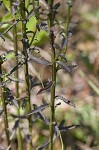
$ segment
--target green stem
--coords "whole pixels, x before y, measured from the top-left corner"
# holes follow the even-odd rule
[[[30,94],[30,92],[29,79],[28,64],[28,56],[27,49],[24,45],[24,41],[23,43],[23,53],[25,57],[24,71],[25,75],[26,87],[26,93],[28,98],[27,111],[30,112],[31,110]],[[20,4],[21,14],[23,22],[22,21],[22,26],[23,40],[26,39],[26,35],[27,37],[26,32],[26,22],[25,7],[25,0],[20,0]],[[29,124],[29,131],[31,135],[32,132],[32,121],[31,114],[28,118]],[[32,141],[30,141],[30,143],[28,145],[28,150],[32,150]]]
[[[52,52],[52,80],[53,84],[51,90],[51,95],[50,108],[51,109],[50,114],[50,143],[49,150],[53,150],[53,138],[54,132],[53,127],[53,123],[55,119],[55,112],[54,108],[55,98],[55,92],[56,78],[56,62],[54,61],[55,59],[55,52]]]
[[[18,52],[17,39],[17,29],[16,24],[13,28],[13,34],[14,46],[14,50],[17,57]],[[17,129],[17,134],[18,146],[18,150],[23,150],[22,139],[22,137],[20,127]],[[16,96],[16,98],[19,98],[19,83],[17,82],[15,82]],[[15,78],[19,79],[17,78],[19,78],[18,71],[17,69],[15,73]],[[19,108],[17,110],[18,115],[20,116],[20,102],[17,104],[19,104]],[[15,57],[15,65],[19,64],[18,63],[18,59],[19,58]]]
[[[14,48],[15,54],[17,57],[18,52],[17,39],[17,28],[15,24],[13,27],[13,38]],[[18,146],[18,150],[23,150],[22,139],[20,128],[20,126],[17,130],[17,134]],[[19,98],[19,83],[17,82],[15,82],[16,96],[16,98]],[[15,74],[15,78],[19,79],[18,78],[18,70],[16,70]],[[15,57],[15,65],[19,64],[18,63],[18,59],[19,58]],[[19,108],[17,110],[18,115],[20,116],[20,103],[17,104],[19,104]],[[11,8],[13,4],[13,0],[10,0],[10,8]]]
[[[1,89],[1,92],[2,96],[1,94],[2,99],[2,103],[4,112],[4,120],[5,130],[7,142],[8,147],[11,143],[10,140],[10,137],[8,129],[9,129],[8,120],[7,107],[5,100],[6,101],[5,89],[4,85]],[[3,79],[1,76],[2,74],[2,64],[0,61],[0,82],[2,85]],[[8,149],[11,150],[11,149],[12,148]],[[1,61],[1,57],[0,59]]]
[[[55,57],[56,59],[55,49],[53,45],[54,45],[54,37],[53,33],[54,34],[52,30],[51,32],[51,28],[53,27],[54,22],[54,18],[52,10],[53,4],[53,0],[49,0],[49,2],[48,0],[50,8],[49,21],[50,35],[50,42],[52,53],[51,57],[52,69],[52,80],[53,84],[51,88],[51,94],[50,109],[51,109],[50,112],[50,141],[49,150],[53,150],[53,137],[54,135],[53,124],[55,120],[55,111],[54,107],[55,99],[55,93],[56,79],[56,64]]]

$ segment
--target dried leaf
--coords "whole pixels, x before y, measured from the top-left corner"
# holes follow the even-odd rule
[[[46,92],[49,91],[53,83],[51,80],[47,85],[48,86],[46,86],[38,91],[37,94],[38,95]]]
[[[59,136],[60,133],[59,128],[57,124],[58,123],[54,123],[53,128],[54,128],[54,132],[56,137]]]
[[[44,104],[35,108],[34,110],[30,111],[31,112],[27,115],[32,115],[36,113],[38,113],[38,112],[43,110],[49,106],[48,102],[47,104]]]
[[[0,37],[5,41],[4,35],[0,33]]]
[[[61,49],[64,49],[66,46],[68,42],[68,39],[64,37],[62,40]]]
[[[64,126],[65,120],[62,120],[59,126],[60,127]]]
[[[72,125],[70,126],[60,126],[59,128],[62,133],[62,131],[66,131],[76,128],[81,126],[79,125]]]
[[[47,147],[50,142],[51,141],[47,141],[41,145],[39,149],[38,147],[38,150],[43,150]],[[53,140],[53,144],[56,138],[56,135],[54,135]]]
[[[81,126],[79,125],[74,125],[68,126],[64,126],[65,120],[62,120],[62,121],[59,126],[60,131],[65,131],[70,130],[76,128]]]
[[[49,125],[49,120],[40,112],[38,112],[38,115],[41,120],[46,124]]]
[[[19,107],[18,103],[16,99],[13,99],[12,101],[14,105],[18,108],[19,108]]]
[[[15,105],[18,109],[19,107],[17,101],[15,100],[13,95],[12,94],[10,89],[6,87],[4,87],[4,92],[3,93],[6,98],[6,103],[11,105]]]
[[[75,107],[76,107],[74,103],[69,100],[68,100],[62,96],[58,95],[54,97],[57,99],[59,99],[63,101],[69,105]]]
[[[59,1],[58,3],[55,4],[53,8],[53,9],[57,10],[60,6],[61,5]]]
[[[11,115],[15,120],[15,118],[22,119],[26,119],[28,117],[24,115],[17,115],[11,114]]]
[[[47,141],[41,145],[39,149],[38,147],[38,150],[43,150],[47,147],[50,142],[48,141]]]
[[[37,112],[38,117],[44,122],[44,123],[49,125],[49,121],[47,119],[41,112],[40,110],[39,112]],[[37,108],[37,105],[33,104],[34,108]]]
[[[24,81],[16,78],[14,78],[12,77],[7,75],[7,78],[11,81],[15,82],[19,82],[22,83]]]
[[[24,63],[23,62],[19,62],[10,72],[8,75],[9,76],[10,75],[20,68]]]
[[[35,78],[31,75],[29,75],[29,78],[30,90],[34,87],[40,85],[42,85],[41,82],[37,82],[37,79]],[[45,84],[44,82],[43,84]]]
[[[71,69],[72,69],[78,66],[76,64],[72,64],[70,65],[66,65]]]
[[[65,71],[70,73],[71,72],[71,68],[69,67],[68,66],[66,63],[59,61],[57,61],[57,62],[61,68],[65,70]]]
[[[20,21],[18,18],[17,21],[16,19],[12,25],[10,25],[10,27],[6,29],[3,33],[4,34],[5,34],[14,26]]]
[[[47,66],[51,66],[51,63],[43,58],[40,57],[40,58],[35,57],[30,55],[29,57],[30,59],[31,60],[39,64],[41,64]]]

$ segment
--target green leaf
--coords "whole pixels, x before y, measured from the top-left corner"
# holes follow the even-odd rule
[[[3,17],[1,22],[7,22],[11,20],[12,16],[10,12],[9,12]],[[9,25],[10,24],[6,23],[1,26],[1,30],[7,28]],[[1,32],[2,32],[3,31],[1,31]]]
[[[10,11],[10,2],[7,0],[3,0],[3,4],[4,4],[8,11]]]
[[[37,30],[36,37],[36,38],[33,42],[34,45],[37,46],[43,46],[46,42],[47,44],[47,42],[49,39],[48,33],[46,31],[42,30],[41,29],[39,33]],[[36,30],[36,26],[38,21],[37,20],[35,16],[34,16],[29,19],[29,23],[28,21],[26,26],[27,27],[27,31],[31,31],[35,32]]]
[[[31,31],[35,32],[36,28],[37,21],[35,17],[36,16],[34,16],[30,18],[26,25],[27,29],[27,31]]]
[[[6,55],[7,60],[10,60],[15,57],[15,53],[13,52],[9,53]]]
[[[10,12],[8,12],[4,17],[3,15],[2,22],[6,22],[11,20],[12,16]]]
[[[37,40],[35,39],[33,43],[35,46],[42,46],[48,42],[49,38],[48,33],[46,31],[42,30],[39,32],[38,32],[36,36]]]

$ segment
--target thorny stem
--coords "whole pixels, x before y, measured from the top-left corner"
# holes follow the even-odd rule
[[[22,27],[23,39],[23,52],[25,59],[24,70],[25,74],[26,88],[27,95],[28,99],[27,110],[29,113],[31,110],[31,105],[30,98],[30,94],[29,79],[28,64],[28,57],[27,48],[24,44],[25,44],[24,41],[25,40],[27,39],[26,30],[26,22],[25,7],[25,0],[20,0],[21,4],[20,2],[21,5],[20,5],[22,20],[23,20],[22,23]],[[32,121],[31,114],[28,118],[29,122],[29,131],[31,135],[32,132]],[[28,150],[32,150],[32,142],[30,139],[30,143],[28,145]]]
[[[51,109],[50,114],[50,141],[49,150],[53,150],[53,138],[54,134],[53,125],[55,118],[55,112],[54,108],[55,98],[55,93],[56,79],[56,63],[55,59],[56,55],[55,53],[55,49],[53,45],[54,45],[54,34],[52,30],[52,29],[54,22],[54,18],[52,10],[53,6],[53,0],[49,0],[49,2],[50,10],[49,10],[50,12],[49,17],[49,21],[50,35],[50,41],[52,53],[51,59],[52,65],[52,80],[53,84],[51,88],[51,94],[50,109]]]
[[[18,59],[17,56],[18,52],[17,39],[17,29],[16,24],[13,28],[13,34],[14,38],[13,36],[14,44],[14,50],[16,55],[15,60],[15,65],[19,64],[18,63]],[[18,150],[23,150],[22,137],[20,127],[18,127],[17,132],[18,148]],[[16,96],[16,98],[19,98],[19,83],[17,82],[15,82]],[[19,79],[17,78],[19,78],[18,71],[17,69],[15,73],[15,78]],[[20,102],[17,104],[19,104],[19,108],[17,110],[18,115],[20,116]]]
[[[1,89],[2,105],[3,105],[4,115],[4,120],[5,130],[7,142],[7,144],[9,147],[11,143],[10,140],[9,130],[7,129],[9,129],[8,120],[7,107],[5,100],[6,101],[5,89],[4,85]],[[0,56],[0,83],[2,84],[3,83],[2,72],[2,64],[1,59],[2,59]],[[11,149],[12,148],[8,149],[11,150]]]

